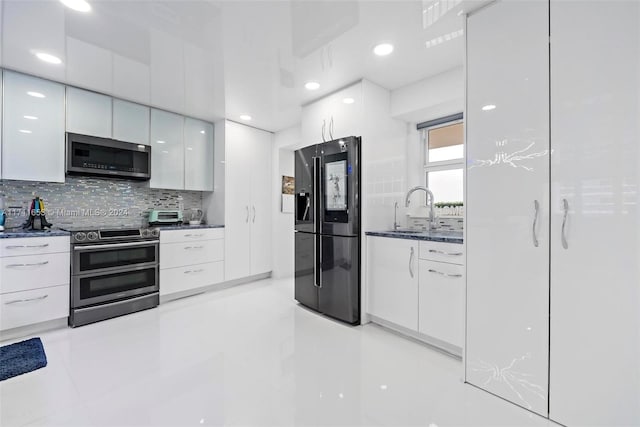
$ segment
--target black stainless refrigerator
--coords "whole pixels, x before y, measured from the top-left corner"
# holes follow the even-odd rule
[[[360,138],[352,136],[303,148],[295,151],[295,300],[316,311],[351,324],[359,324],[361,307],[360,268]]]

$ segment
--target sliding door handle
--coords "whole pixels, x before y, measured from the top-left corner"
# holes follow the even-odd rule
[[[568,218],[569,210],[569,204],[567,199],[563,199],[562,201],[563,205],[563,209],[564,211],[562,224],[561,231],[561,240],[562,246],[564,249],[568,249],[568,243],[566,235],[566,227]]]

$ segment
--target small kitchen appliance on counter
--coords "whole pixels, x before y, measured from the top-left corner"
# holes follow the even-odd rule
[[[188,221],[189,225],[201,225],[204,214],[202,210],[195,208],[191,208],[188,214]]]
[[[153,226],[164,225],[181,225],[183,222],[183,215],[181,210],[174,209],[168,210],[162,210],[154,209],[149,212],[148,219],[149,225]]]
[[[69,325],[75,327],[155,307],[159,305],[159,228],[83,228],[79,229],[67,228],[71,235],[71,291]]]

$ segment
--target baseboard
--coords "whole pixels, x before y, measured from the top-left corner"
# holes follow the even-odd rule
[[[0,342],[34,335],[55,329],[59,329],[68,327],[68,316],[63,318],[23,326],[3,331],[0,331]]]
[[[418,332],[411,330],[407,328],[377,317],[368,313],[370,321],[386,329],[387,329],[411,339],[416,340],[423,344],[425,344],[434,349],[449,356],[456,357],[454,358],[462,360],[462,348]]]
[[[236,279],[202,287],[187,290],[170,294],[160,296],[160,304],[201,294],[206,292],[219,291],[236,286],[271,277],[271,272],[268,272],[252,276]]]

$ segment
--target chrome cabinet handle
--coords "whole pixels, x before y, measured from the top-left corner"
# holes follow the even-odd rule
[[[246,206],[246,217],[245,222],[248,223],[249,221],[249,208],[250,207]]]
[[[202,249],[205,247],[203,246],[187,246],[183,248],[186,250],[197,249]]]
[[[200,269],[196,270],[190,270],[184,271],[184,274],[199,273],[203,272],[205,270],[203,269]]]
[[[414,249],[412,246],[410,249],[409,268],[409,272],[412,279],[414,277],[413,266],[414,253]]]
[[[323,120],[322,131],[322,138],[323,142],[326,142],[325,135],[326,120]]]
[[[38,245],[12,245],[6,246],[6,249],[11,249],[30,248],[44,248],[49,246],[49,243],[44,243],[46,244]]]
[[[332,140],[334,139],[333,136],[332,131],[333,133],[334,120],[332,115],[331,117],[329,129],[329,133],[331,141]]]
[[[43,261],[45,262],[32,263],[14,264],[10,264],[5,267],[9,268],[27,267],[36,266],[40,266],[45,265],[49,263],[49,261]]]
[[[569,204],[566,198],[562,200],[564,212],[561,230],[561,242],[564,249],[568,249],[568,244],[566,236],[566,226],[568,217],[569,209]]]
[[[435,270],[431,269],[429,269],[428,272],[441,275],[444,276],[454,278],[458,278],[462,277],[462,274],[449,274]]]
[[[447,252],[439,250],[431,249],[430,248],[428,252],[433,253],[441,254],[449,256],[461,256],[464,254],[461,252]]]
[[[255,223],[256,214],[256,210],[254,205],[253,207],[252,205],[253,213],[252,223]]]
[[[539,242],[537,236],[537,226],[539,211],[539,204],[538,200],[534,200],[534,218],[532,228],[532,235],[534,247],[538,247],[539,246]]]
[[[38,297],[33,298],[23,299],[8,301],[4,304],[7,305],[9,305],[19,303],[28,302],[32,301],[43,300],[47,298],[49,294],[45,294],[45,295]]]

